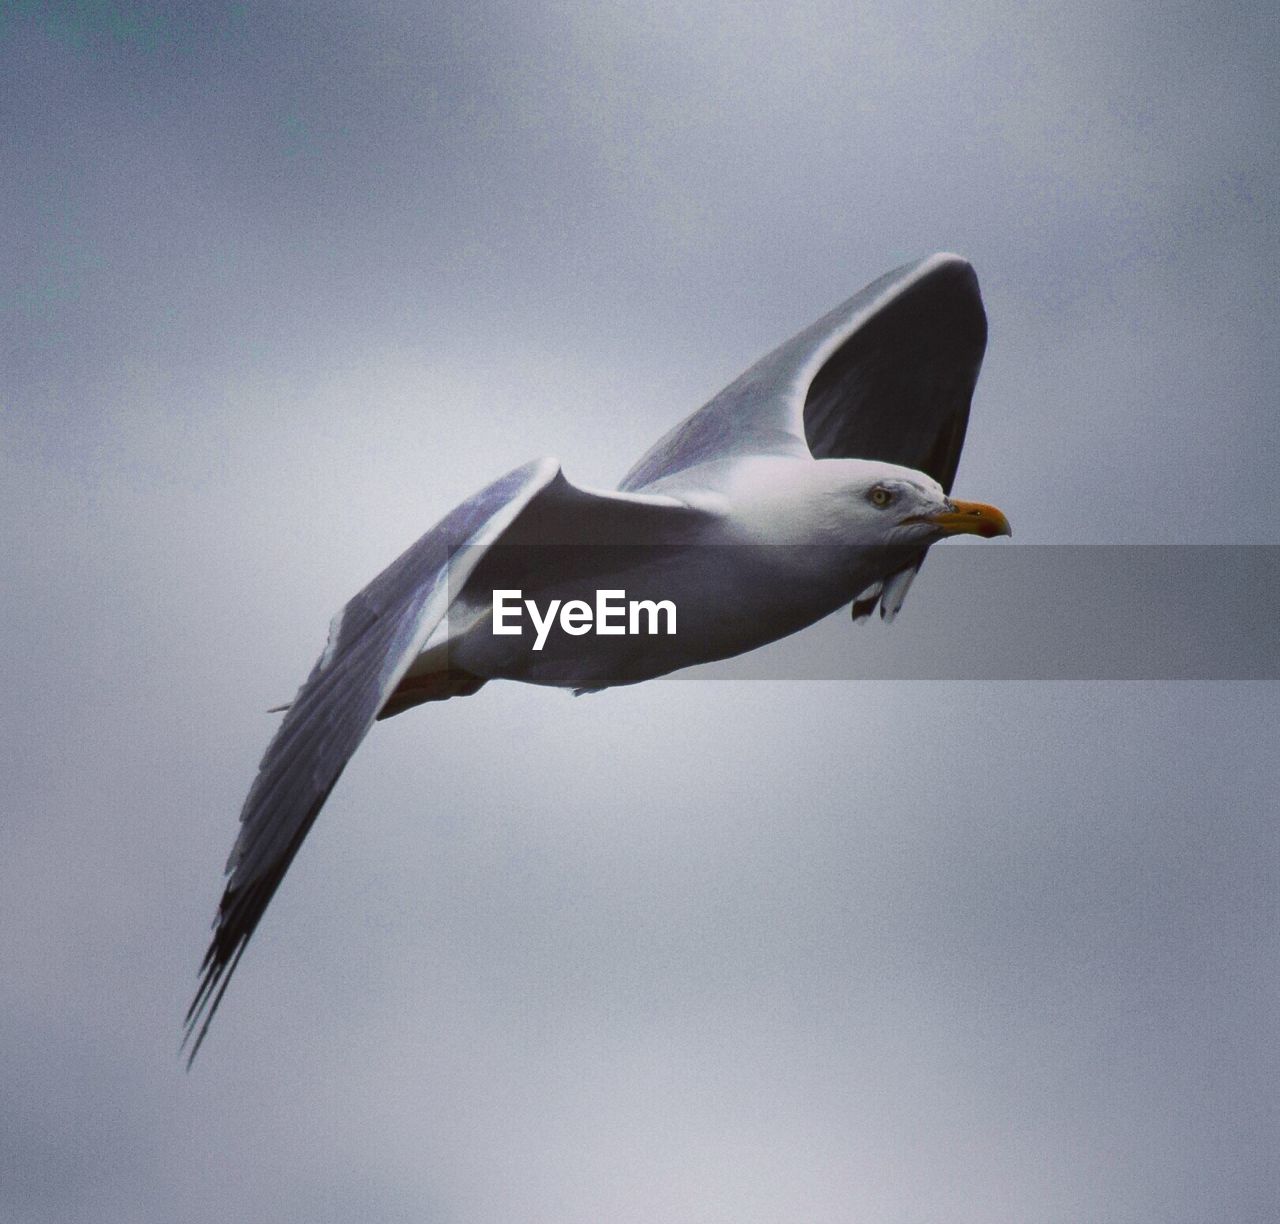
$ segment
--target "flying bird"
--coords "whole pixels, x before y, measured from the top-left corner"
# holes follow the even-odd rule
[[[194,1060],[240,958],[295,855],[346,765],[375,722],[425,703],[472,694],[490,680],[505,679],[590,691],[642,681],[691,665],[740,654],[796,631],[849,604],[854,618],[894,618],[931,544],[954,534],[1009,535],[1009,521],[993,506],[950,498],[986,340],[986,319],[974,270],[958,255],[938,254],[888,273],[769,354],[657,442],[611,492],[571,484],[555,459],[535,460],[503,476],[449,513],[347,603],[331,621],[327,644],[270,741],[244,805],[196,995],[186,1015],[184,1042]],[[673,607],[667,633],[629,633],[615,625],[590,634],[564,612],[591,608],[602,592]],[[557,631],[535,636],[494,616],[497,599],[512,605],[563,609]]]

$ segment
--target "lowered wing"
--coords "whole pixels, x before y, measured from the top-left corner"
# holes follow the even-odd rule
[[[469,576],[498,542],[572,544],[634,539],[658,539],[681,532],[700,514],[672,498],[587,491],[568,483],[555,459],[532,462],[508,474],[451,512],[346,604],[332,622],[327,645],[268,746],[241,813],[241,828],[226,868],[229,874],[202,967],[200,985],[187,1014],[185,1044],[190,1044],[189,1066],[198,1051],[239,959],[302,842],[345,767]]]
[[[430,631],[445,614],[458,573],[451,574],[450,553],[457,545],[490,543],[559,472],[556,462],[545,460],[518,468],[451,512],[346,604],[332,621],[327,645],[289,708],[266,751],[241,813],[241,828],[227,864],[227,881],[201,971],[201,982],[187,1014],[184,1044],[190,1043],[189,1065],[196,1055],[242,953],[301,844],[340,775]],[[476,564],[481,550],[468,547],[461,552],[462,564]]]

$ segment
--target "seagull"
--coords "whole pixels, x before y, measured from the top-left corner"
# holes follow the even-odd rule
[[[950,498],[986,340],[986,320],[975,272],[960,256],[941,253],[889,272],[769,354],[653,445],[612,492],[574,485],[553,458],[532,461],[503,476],[450,512],[348,602],[332,619],[326,645],[268,745],[243,807],[209,946],[183,1032],[191,1066],[251,936],[347,763],[376,721],[427,703],[473,694],[490,680],[505,679],[588,692],[642,681],[686,667],[740,654],[792,633],[848,605],[855,620],[895,617],[930,545],[953,535],[1011,535],[1007,517],[993,506]],[[565,616],[540,640],[494,616],[498,598],[526,597],[533,606],[588,609],[603,591],[672,607],[667,633],[587,632]]]

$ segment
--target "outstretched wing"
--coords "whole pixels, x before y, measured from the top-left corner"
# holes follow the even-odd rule
[[[241,813],[241,828],[226,867],[228,878],[214,924],[214,933],[203,962],[199,987],[187,1014],[184,1044],[190,1043],[189,1066],[201,1045],[239,959],[302,842],[342,772],[433,627],[440,621],[461,578],[457,566],[475,566],[483,549],[457,546],[491,544],[560,470],[555,460],[532,462],[506,475],[451,512],[346,604],[333,619],[326,647],[293,701],[265,753]]]
[[[188,1066],[198,1052],[241,955],[306,835],[346,765],[415,658],[477,566],[496,544],[573,544],[632,539],[658,539],[683,530],[700,514],[673,498],[583,490],[566,481],[556,460],[544,459],[516,469],[452,511],[345,605],[333,620],[326,647],[291,705],[268,747],[242,809],[241,828],[226,868],[229,875],[214,924],[214,933],[203,962],[199,987],[187,1014],[184,1044],[190,1044]]]
[[[985,348],[986,320],[975,274],[967,261],[955,255],[938,254],[888,273],[765,357],[659,441],[624,478],[619,488],[635,491],[704,462],[738,455],[761,454],[873,459],[925,471],[950,492],[964,439],[970,404]]]

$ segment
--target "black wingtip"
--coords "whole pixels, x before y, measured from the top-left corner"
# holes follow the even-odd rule
[[[239,961],[296,853],[332,788],[332,782],[314,802],[282,854],[258,879],[243,885],[228,885],[224,891],[214,923],[214,933],[201,964],[199,985],[184,1019],[184,1036],[179,1050],[190,1048],[186,1065],[189,1070],[202,1045]],[[234,865],[238,873],[246,860],[241,856]],[[342,773],[339,768],[333,781]]]
[[[200,984],[184,1018],[184,1033],[178,1052],[187,1051],[185,1069],[189,1072],[200,1049],[248,941],[242,939],[229,956],[221,955],[216,934],[202,963]]]

